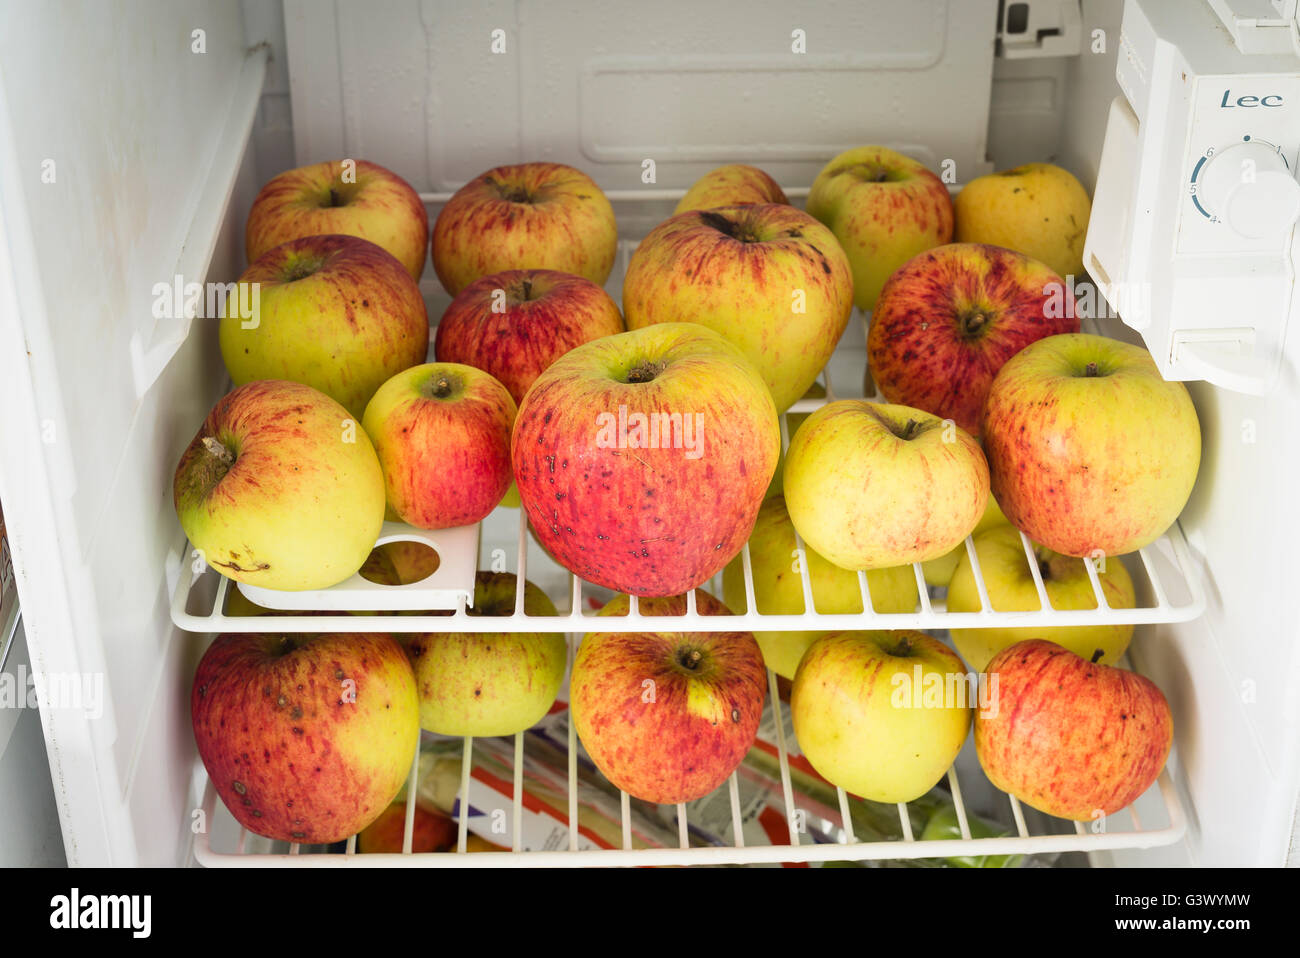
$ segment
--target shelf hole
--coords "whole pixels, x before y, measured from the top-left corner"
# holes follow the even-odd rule
[[[384,543],[372,551],[359,571],[361,577],[372,583],[389,586],[405,585],[422,581],[434,573],[440,565],[440,557],[437,551],[426,543],[406,540]]]

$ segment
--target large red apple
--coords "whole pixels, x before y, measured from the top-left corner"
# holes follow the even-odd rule
[[[584,344],[564,355],[536,380],[520,408],[512,439],[512,457],[520,498],[541,545],[565,567],[587,581],[620,591],[652,596],[680,595],[710,579],[740,550],[749,535],[776,465],[780,439],[775,407],[762,379],[738,348],[702,325],[678,323],[656,325]]]
[[[1033,342],[1005,364],[993,382],[986,403],[982,430],[994,494],[1009,521],[1047,549],[1070,556],[1123,555],[1145,546],[1163,534],[1176,519],[1191,494],[1200,463],[1200,430],[1196,411],[1183,383],[1164,381],[1146,349],[1098,336],[1066,333]]]
[[[266,251],[240,277],[239,283],[257,284],[252,316],[241,316],[235,299],[229,299],[219,330],[220,349],[227,369],[236,385],[264,379],[282,379],[305,383],[333,397],[359,419],[374,392],[390,377],[426,359],[430,332],[425,304],[417,284],[394,257],[373,243],[346,235],[319,235],[293,240]]]
[[[630,632],[591,632],[584,636],[575,656],[570,683],[570,707],[577,736],[597,767],[614,785],[645,801],[666,804],[690,801],[710,793],[726,780],[753,745],[765,699],[766,674],[760,649],[750,632]],[[639,610],[646,615],[680,615],[686,611],[685,596],[640,600]],[[697,610],[704,615],[731,615],[722,603],[704,591],[696,591]],[[600,611],[601,616],[627,615],[628,596],[617,596]]]
[[[1052,642],[1033,638],[1001,650],[985,669],[996,707],[976,712],[974,736],[978,758],[992,784],[1042,812],[1084,822],[1113,813],[1131,804],[1155,782],[1167,759],[1173,740],[1172,714],[1163,693],[1148,679],[1121,668],[1094,664]]]
[[[217,793],[239,823],[254,833],[275,839],[315,844],[336,842],[362,830],[382,813],[406,781],[419,740],[418,703],[414,676],[405,652],[389,635],[246,633],[219,635],[200,661],[191,692],[192,723],[199,754]]]
[[[1047,266],[1020,253],[997,246],[958,243],[925,251],[907,262],[888,278],[872,313],[867,343],[869,368],[882,395],[890,402],[915,407],[955,423],[978,438],[983,406],[994,377],[1003,364],[1026,345],[1046,336],[1080,330],[1070,293],[1062,279]]]
[[[285,242],[313,235],[342,234],[360,237],[380,246],[400,261],[413,280],[419,280],[425,264],[428,239],[428,214],[416,191],[403,178],[381,166],[365,161],[342,160],[314,164],[280,173],[261,189],[251,208],[245,234],[248,262],[255,262],[268,250]]]
[[[576,274],[602,285],[611,273],[617,249],[617,229],[612,205],[592,179],[575,168],[557,163],[534,162],[493,168],[468,183],[454,194],[436,219],[431,240],[434,268],[445,289],[454,296],[481,276],[516,269],[551,269]]]
[[[381,387],[367,407],[362,425],[373,442],[383,470],[388,507],[401,520],[422,529],[443,529],[480,522],[499,503],[511,483],[510,438],[516,412],[515,403],[503,385],[483,370],[457,363],[429,363],[400,372]]]
[[[217,403],[182,456],[174,477],[174,505],[190,543],[202,552],[207,563],[231,579],[261,587],[284,590],[324,589],[348,578],[365,562],[380,532],[385,516],[384,475],[370,440],[341,405],[313,388],[295,382],[259,381],[235,389]]]
[[[510,270],[476,279],[455,297],[438,324],[434,353],[440,362],[462,363],[483,369],[504,384],[518,404],[536,377],[562,355],[582,343],[625,331],[619,308],[601,286],[583,277],[552,270]]]
[[[629,330],[660,323],[691,322],[707,326],[737,345],[760,371],[779,412],[783,412],[808,390],[832,353],[852,313],[853,285],[849,262],[830,230],[806,213],[786,204],[762,204],[689,211],[670,218],[648,234],[631,258],[623,286],[624,313]]]

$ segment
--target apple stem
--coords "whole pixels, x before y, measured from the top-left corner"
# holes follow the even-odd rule
[[[682,654],[679,658],[679,662],[683,667],[693,670],[697,668],[703,654],[697,649],[693,649]]]
[[[905,440],[910,440],[914,435],[916,430],[919,426],[919,424],[916,420],[909,418],[905,426],[901,435],[901,438]]]
[[[1089,362],[1085,368],[1084,375],[1087,377],[1095,377],[1099,375],[1099,370],[1096,362]]]
[[[531,280],[527,279],[523,279],[523,300],[527,301],[530,300],[532,291]]]
[[[330,190],[330,207],[338,207],[342,205],[340,195],[336,189],[332,188]]]
[[[1096,649],[1094,653],[1090,660],[1090,662],[1094,664],[1098,663],[1100,659],[1104,656],[1104,650],[1100,649]]]
[[[234,455],[220,441],[212,437],[203,437],[202,442],[206,450],[212,455],[222,462],[228,465],[234,462]]]
[[[443,376],[436,381],[433,391],[434,398],[446,398],[450,395],[452,390],[451,385],[447,377]]]

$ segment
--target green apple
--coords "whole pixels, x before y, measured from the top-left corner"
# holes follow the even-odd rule
[[[1109,665],[1117,661],[1128,646],[1133,630],[1132,624],[1105,624],[1090,626],[1060,627],[951,629],[953,644],[971,667],[983,671],[995,654],[1012,644],[1032,638],[1049,640],[1092,662]],[[975,535],[974,542],[981,570],[993,609],[999,612],[1038,610],[1041,604],[1018,530],[1009,525],[1001,525]],[[1063,556],[1035,544],[1034,551],[1050,604],[1058,610],[1096,609],[1096,598],[1083,559]],[[962,554],[949,586],[946,609],[951,612],[974,612],[981,608],[974,572],[968,555]],[[1118,609],[1134,608],[1136,600],[1134,586],[1125,566],[1117,559],[1109,559],[1098,577],[1109,606]]]
[[[407,648],[415,667],[421,727],[433,733],[460,736],[503,736],[526,730],[540,720],[553,704],[564,676],[568,652],[564,633],[432,633],[414,638]],[[514,612],[517,578],[511,573],[478,572],[476,579],[474,606],[468,612],[477,616],[509,616]],[[523,610],[530,615],[557,615],[555,606],[541,589],[526,581]]]
[[[768,498],[760,509],[748,543],[757,611],[763,614],[799,614],[805,612],[801,576],[797,566],[795,531],[789,517],[783,495]],[[835,566],[813,550],[804,549],[815,608],[818,613],[863,613],[857,573]],[[913,612],[917,603],[916,579],[911,565],[869,571],[866,577],[874,611],[885,613]],[[767,667],[787,678],[792,678],[806,649],[825,632],[811,631],[768,631],[754,633]],[[725,605],[741,614],[746,611],[742,556],[735,557],[722,572]]]
[[[959,562],[966,553],[966,547],[964,541],[951,551],[936,559],[927,561],[922,564],[922,570],[927,584],[936,587],[947,587]],[[977,534],[987,529],[1008,523],[994,497],[991,494],[987,501],[984,514],[971,534]]]
[[[952,242],[954,224],[953,207],[946,185],[920,162],[881,146],[865,146],[846,151],[831,160],[815,179],[807,199],[807,212],[830,228],[846,253],[852,268],[855,305],[864,310],[872,310],[889,275],[920,252]]]
[[[799,748],[818,773],[855,796],[888,803],[908,802],[923,796],[943,777],[960,751],[970,728],[975,701],[967,681],[969,674],[961,659],[941,642],[921,632],[906,630],[889,632],[834,632],[817,639],[805,654],[794,677],[790,711]]]
[[[809,547],[844,569],[880,569],[939,558],[961,544],[982,518],[989,493],[988,469],[978,443],[954,424],[912,407],[872,403],[865,400],[840,400],[821,407],[798,430],[788,448],[784,475],[785,497],[791,520]]]

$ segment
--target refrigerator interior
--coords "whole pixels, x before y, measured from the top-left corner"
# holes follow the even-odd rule
[[[884,142],[938,169],[951,160],[958,182],[1029,160],[1057,161],[1094,188],[1120,39],[1121,1],[1083,2],[1081,54],[1011,60],[995,56],[997,0],[743,5],[534,2],[235,3],[138,1],[121,5],[10,5],[0,10],[0,405],[7,412],[0,450],[0,489],[18,577],[32,667],[51,673],[103,676],[103,717],[91,721],[81,709],[42,709],[41,720],[69,864],[187,864],[205,781],[189,728],[189,681],[208,638],[177,629],[168,608],[182,566],[170,483],[177,458],[226,384],[212,319],[156,316],[157,282],[235,280],[244,268],[243,224],[259,184],[289,167],[348,156],[391,167],[423,194],[432,217],[455,188],[492,165],[538,159],[570,163],[589,173],[612,198],[619,223],[621,261],[699,175],[724,162],[754,162],[776,177],[797,205],[827,158],[858,143]],[[1260,399],[1190,382],[1204,437],[1200,478],[1180,521],[1208,596],[1206,613],[1190,623],[1139,627],[1129,658],[1167,694],[1177,723],[1170,771],[1189,819],[1185,839],[1165,848],[1094,853],[1093,864],[1281,864],[1297,855],[1296,804],[1300,778],[1300,662],[1290,539],[1300,534],[1296,494],[1297,340],[1286,342],[1283,383]],[[421,284],[434,323],[449,300],[428,267]],[[1117,319],[1100,322],[1105,334],[1138,341]],[[1090,50],[1101,29],[1105,52]]]

